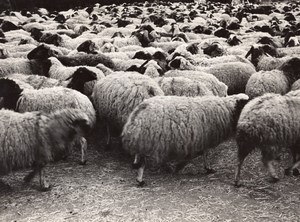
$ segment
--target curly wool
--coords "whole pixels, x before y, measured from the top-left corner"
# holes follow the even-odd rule
[[[31,60],[20,58],[9,58],[5,59],[0,59],[0,77],[5,77],[9,75],[10,74],[16,73],[31,74],[40,74],[41,72],[37,69],[36,64],[37,62],[33,60]]]
[[[202,72],[200,71],[180,70],[170,70],[163,75],[166,77],[184,77],[194,81],[198,81],[200,83],[204,84],[215,96],[219,96],[224,97],[222,96],[227,96],[227,91],[228,87],[222,82],[217,79],[214,75],[207,73]]]
[[[202,71],[212,74],[218,78],[218,80],[224,83],[228,86],[228,95],[230,95],[240,93],[244,93],[246,85],[251,75],[256,72],[254,66],[241,62],[231,62],[227,63],[216,64],[213,66],[209,67]]]
[[[286,56],[281,58],[277,58],[270,56],[262,55],[260,58],[256,68],[259,72],[260,70],[269,71],[280,68],[282,64],[292,58],[290,56]]]
[[[78,91],[62,87],[54,87],[52,88],[46,88],[37,90],[35,89],[26,89],[22,92],[17,104],[17,109],[19,112],[38,111],[43,111],[49,113],[58,110],[68,108],[75,108],[81,110],[88,115],[90,122],[94,125],[96,121],[96,115],[95,110],[91,102],[88,97],[79,92]]]
[[[112,74],[97,82],[94,88],[92,96],[92,100],[96,109],[98,116],[119,131],[121,131],[123,127],[126,122],[128,117],[132,110],[144,100],[154,96],[161,96],[165,94],[163,92],[155,81],[149,77],[139,74],[122,72],[124,73]]]
[[[291,87],[291,91],[300,90],[300,80],[298,80],[294,82]]]
[[[38,112],[33,112],[19,113],[8,110],[0,110],[0,126],[1,132],[0,141],[1,145],[0,150],[0,175],[6,174],[13,170],[28,167],[34,164],[43,166],[53,158],[53,153],[59,151],[64,152],[68,144],[72,142],[76,135],[74,123],[75,120],[86,119],[89,118],[81,111],[74,109],[64,109],[48,115]]]
[[[147,158],[151,164],[159,165],[172,159],[177,160],[195,157],[207,149],[212,148],[216,146],[228,138],[234,130],[240,112],[236,109],[238,101],[249,100],[245,93],[226,97],[217,97],[213,96],[195,97],[159,96],[146,100],[142,103],[133,111],[124,127],[122,134],[122,145],[124,149],[132,155],[139,155]]]
[[[262,95],[266,93],[270,93],[285,94],[289,91],[290,87],[289,81],[282,71],[277,70],[274,70],[270,71],[260,71],[253,74],[251,76],[247,83],[246,87],[245,92],[249,97],[251,99]]]
[[[300,136],[300,114],[299,116],[300,102],[300,91],[294,91],[285,95],[273,94],[269,93],[254,99],[247,104],[242,111],[237,126],[237,133],[236,140],[237,140],[239,156],[244,157],[248,155],[255,147],[257,147],[263,150],[265,154],[262,158],[271,160],[277,158],[279,150],[283,147],[290,147],[298,143]]]
[[[158,84],[164,92],[165,95],[168,96],[173,95],[178,96],[182,96],[193,97],[198,96],[213,95],[213,93],[202,83],[198,81],[183,77],[163,77],[159,78],[155,78],[155,79],[158,83]]]

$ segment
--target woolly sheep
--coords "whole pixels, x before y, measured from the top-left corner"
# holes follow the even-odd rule
[[[51,78],[57,79],[62,81],[70,79],[79,70],[86,72],[88,76],[89,74],[87,73],[91,73],[91,72],[95,74],[97,79],[98,80],[105,77],[105,76],[102,71],[95,67],[91,66],[79,66],[67,67],[63,65],[62,64],[56,57],[50,57],[49,59],[51,63],[51,66],[47,75]],[[92,82],[87,83],[84,88],[84,92],[89,95],[92,93],[93,88],[96,81],[92,81]]]
[[[146,163],[157,166],[171,160],[182,161],[184,162],[197,156],[202,153],[204,156],[204,166],[208,173],[214,172],[209,165],[206,157],[208,149],[213,148],[228,138],[234,131],[241,110],[249,98],[245,93],[226,97],[218,97],[212,96],[196,97],[160,96],[151,98],[146,100],[134,109],[124,127],[122,134],[122,147],[130,154],[135,156],[135,167],[139,167],[137,180],[139,185],[143,185],[143,173]]]
[[[36,48],[31,51],[27,56],[28,59],[39,59],[43,58],[43,59],[51,57],[57,57],[57,58],[63,65],[68,66],[84,66],[82,65],[91,66],[95,66],[99,64],[100,63],[108,67],[109,68],[113,69],[115,66],[112,60],[108,57],[103,54],[97,53],[99,54],[86,54],[86,53],[78,55],[68,56],[61,56],[54,50],[48,46],[44,44],[41,44]]]
[[[227,91],[228,87],[222,82],[217,79],[214,75],[198,71],[182,70],[170,70],[164,74],[164,77],[184,77],[189,79],[199,81],[197,82],[203,83],[211,92],[212,90],[213,95],[223,97],[223,96],[227,96]]]
[[[104,120],[107,125],[107,129],[109,133],[107,144],[108,146],[110,142],[110,134],[114,129],[115,134],[119,135],[123,127],[126,122],[129,115],[135,107],[139,104],[145,99],[155,96],[164,95],[163,91],[160,88],[156,82],[152,79],[150,77],[135,73],[129,73],[123,72],[116,74],[111,74],[100,80],[95,84],[94,89],[92,96],[92,100],[98,115],[101,120]]]
[[[156,80],[166,96],[173,95],[178,96],[182,96],[193,97],[198,96],[213,95],[213,93],[202,83],[198,81],[189,79],[184,77],[162,77],[158,78],[154,79]]]
[[[224,83],[228,86],[228,95],[245,92],[245,87],[250,76],[255,72],[256,72],[255,67],[251,65],[243,62],[235,62],[221,63],[208,67],[204,67],[196,66],[192,65],[189,61],[184,58],[179,56],[172,60],[169,64],[171,68],[175,69],[179,68],[180,69],[196,70],[212,74],[218,78],[218,80]]]
[[[40,185],[41,190],[45,191],[51,188],[45,179],[45,175],[44,168],[46,164],[54,158],[57,158],[57,153],[64,153],[69,144],[77,137],[86,135],[91,126],[87,115],[81,111],[76,109],[66,109],[47,114],[40,112],[32,112],[18,113],[13,111],[1,109],[0,112],[0,124],[1,132],[0,140],[1,144],[0,155],[0,175],[4,175],[14,170],[15,170],[27,167],[33,167],[33,171],[31,172],[24,178],[25,182],[30,182],[38,172],[39,173]]]
[[[253,74],[252,74],[247,83],[246,87],[245,92],[249,97],[251,99],[262,95],[266,93],[272,93],[285,94],[289,91],[290,87],[289,81],[282,71],[278,70],[274,70],[270,71],[260,71]]]
[[[92,88],[88,86],[85,85],[90,83],[90,81],[94,81],[95,80],[100,79],[95,73],[90,71],[84,67],[80,67],[68,78],[64,81],[50,78],[42,76],[35,75],[13,74],[7,78],[12,79],[20,85],[17,81],[20,80],[30,85],[35,89],[48,88],[50,87],[61,86],[69,88],[74,89],[86,95],[90,95],[92,92]],[[25,87],[20,87],[23,88]]]
[[[36,111],[52,112],[60,109],[69,108],[76,108],[81,110],[87,114],[92,126],[94,126],[96,121],[96,114],[93,105],[89,99],[84,95],[78,91],[62,87],[58,87],[39,89],[40,90],[32,89],[26,89],[22,90],[13,80],[7,79],[0,79],[0,97],[3,97],[4,108],[14,110],[19,112]],[[80,140],[82,155],[82,165],[86,162],[85,158],[86,140],[83,136]]]
[[[268,47],[267,49],[262,46],[257,45],[253,45],[255,46],[252,46],[246,55],[246,58],[251,55],[251,61],[256,68],[257,71],[263,70],[265,71],[269,71],[274,69],[278,69],[282,64],[291,58],[292,57],[287,56],[280,58],[271,57],[268,51]]]
[[[272,163],[276,159],[282,151],[283,146],[290,149],[293,156],[293,165],[285,171],[289,174],[299,175],[299,171],[295,168],[299,165],[299,145],[298,145],[300,133],[299,129],[300,117],[299,113],[300,103],[299,91],[294,91],[291,93],[296,93],[296,97],[292,94],[282,95],[268,93],[260,97],[255,98],[246,105],[241,113],[237,126],[237,132],[236,139],[238,147],[238,163],[235,175],[235,185],[240,187],[240,173],[244,160],[248,155],[252,151],[256,148],[260,148],[262,155],[262,161],[267,168],[271,176],[271,182],[276,182],[279,180]]]
[[[31,60],[19,58],[9,58],[5,59],[0,59],[0,77],[4,77],[10,74],[17,73],[30,74],[47,75],[49,69],[51,64],[47,61],[37,60]]]

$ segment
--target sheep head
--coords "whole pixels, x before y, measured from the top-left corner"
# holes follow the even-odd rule
[[[93,41],[89,40],[87,40],[85,41],[78,46],[77,49],[78,52],[84,52],[90,54],[88,53],[95,54],[97,49],[96,46],[96,45]]]
[[[27,58],[30,60],[32,59],[36,59],[41,60],[46,59],[50,57],[56,57],[60,54],[58,52],[52,49],[48,46],[44,44],[42,44],[40,45],[31,51],[27,54]]]
[[[1,79],[0,80],[0,97],[3,97],[3,108],[9,109],[17,111],[18,110],[17,106],[17,102],[23,90],[20,87],[15,81],[9,79],[3,78]]]
[[[300,79],[300,59],[296,57],[294,57],[284,63],[283,64],[280,68],[288,79],[291,85],[292,84],[297,80]]]
[[[80,67],[68,78],[66,80],[72,80],[68,83],[67,87],[73,89],[74,89],[82,93],[84,93],[84,85],[85,83],[90,81],[97,80],[97,74],[84,67]]]

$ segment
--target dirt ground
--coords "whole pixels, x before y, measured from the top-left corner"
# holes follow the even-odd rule
[[[195,171],[191,174],[172,174],[165,171],[153,172],[146,170],[145,175],[146,186],[142,188],[137,187],[135,180],[136,172],[131,167],[131,159],[118,149],[103,151],[103,139],[99,142],[94,135],[89,140],[88,162],[86,166],[78,165],[79,153],[75,154],[66,161],[53,164],[47,166],[47,178],[54,186],[50,192],[37,192],[38,180],[34,180],[30,185],[25,185],[22,179],[28,171],[19,171],[1,178],[3,182],[10,185],[10,189],[0,185],[0,221],[127,221],[148,222],[165,221],[271,221],[300,221],[300,192],[299,185],[300,179],[295,177],[288,177],[283,175],[283,168],[288,165],[289,156],[284,156],[282,161],[277,165],[281,179],[277,184],[271,184],[267,181],[268,177],[266,171],[262,166],[260,155],[257,151],[247,158],[242,173],[242,181],[244,185],[240,188],[234,188],[233,183],[234,171],[236,159],[236,145],[233,138],[217,147],[210,155],[210,159],[217,173],[205,176],[201,157],[193,161]]]

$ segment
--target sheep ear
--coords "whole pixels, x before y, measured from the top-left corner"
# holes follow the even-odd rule
[[[253,53],[254,48],[253,45],[247,53],[245,57],[246,58],[248,58],[250,55],[251,54]]]

